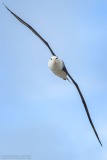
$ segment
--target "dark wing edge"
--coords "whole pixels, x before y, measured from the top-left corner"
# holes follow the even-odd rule
[[[67,70],[64,64],[63,71],[65,71],[66,72],[68,76],[72,81],[78,91],[78,92],[80,96],[85,109],[87,115],[90,123],[98,140],[101,146],[102,146],[102,144],[99,137],[97,132],[91,119],[89,111],[87,105],[83,96],[78,85],[70,75]]]
[[[10,13],[15,17],[23,24],[27,27],[37,36],[42,40],[49,49],[54,57],[55,56],[56,56],[54,52],[52,50],[49,44],[41,37],[39,33],[34,30],[31,26],[19,17],[14,13],[3,3],[3,4]]]

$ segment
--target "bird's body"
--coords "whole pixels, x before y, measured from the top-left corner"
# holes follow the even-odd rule
[[[48,62],[48,66],[54,74],[61,78],[65,80],[67,79],[67,73],[66,72],[62,70],[64,65],[63,61],[57,57],[56,56],[52,56],[49,60]]]
[[[100,140],[97,132],[91,119],[87,105],[78,85],[71,76],[67,70],[63,61],[57,57],[53,51],[50,46],[44,38],[42,38],[40,34],[35,30],[27,23],[14,13],[5,5],[4,5],[11,14],[16,18],[23,24],[27,27],[39,38],[40,38],[40,41],[41,39],[43,43],[47,46],[50,51],[52,55],[52,56],[48,62],[48,65],[52,72],[59,77],[65,80],[68,80],[70,81],[71,80],[72,82],[75,86],[79,94],[83,104],[85,110],[88,117],[90,123],[97,138],[101,146],[102,146],[102,144]],[[67,78],[69,77],[70,79],[70,80]]]

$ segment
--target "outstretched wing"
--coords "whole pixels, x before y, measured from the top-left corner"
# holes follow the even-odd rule
[[[29,24],[24,21],[14,13],[4,4],[4,5],[10,13],[14,16],[23,24],[27,27],[37,36],[42,40],[49,49],[54,57],[55,56],[56,56],[54,52],[52,50],[48,43],[41,37],[39,33],[34,30]]]
[[[101,146],[102,146],[102,144],[99,137],[97,132],[91,119],[89,111],[87,105],[83,96],[78,85],[70,75],[67,70],[64,64],[63,71],[65,71],[66,72],[68,76],[72,81],[78,91],[78,92],[80,96],[85,109],[87,115],[90,123],[98,140]]]
[[[86,112],[90,123],[98,140],[101,146],[102,146],[102,144],[97,133],[92,121],[87,107],[86,103],[82,94],[80,90],[78,85],[70,75],[67,70],[64,64],[63,71],[65,71],[74,84],[78,91],[84,106]],[[23,24],[27,27],[37,36],[42,40],[49,49],[51,52],[53,56],[56,56],[54,52],[52,50],[48,43],[41,37],[39,33],[34,30],[29,24],[24,21],[14,13],[4,4],[4,5],[10,13],[14,16]]]

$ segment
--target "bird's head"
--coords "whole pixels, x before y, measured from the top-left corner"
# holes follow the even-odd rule
[[[54,64],[58,62],[58,57],[57,56],[53,56],[50,58],[50,62]]]
[[[48,64],[49,67],[56,66],[59,62],[60,61],[58,57],[57,56],[53,56],[49,59]]]
[[[53,56],[49,59],[48,64],[48,65],[51,64],[49,65],[53,65],[53,66],[58,64],[60,60],[57,56]]]

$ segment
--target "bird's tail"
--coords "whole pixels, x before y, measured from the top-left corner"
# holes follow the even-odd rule
[[[71,83],[71,82],[67,76],[67,80]]]

